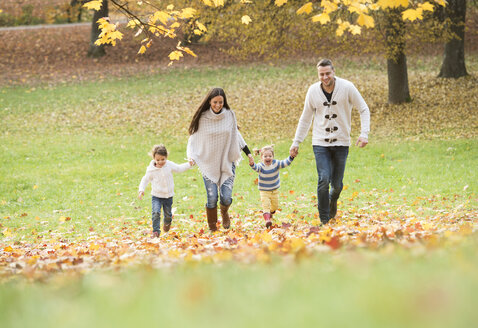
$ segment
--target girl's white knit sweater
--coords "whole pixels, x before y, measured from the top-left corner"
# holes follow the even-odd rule
[[[164,166],[160,168],[155,166],[155,162],[156,161],[152,160],[147,168],[146,173],[143,177],[139,186],[139,191],[144,192],[147,185],[151,182],[152,189],[151,194],[156,197],[161,198],[168,198],[173,197],[174,193],[174,182],[172,173],[178,173],[183,172],[187,170],[191,167],[189,163],[184,163],[179,165],[173,162],[168,160]]]
[[[311,85],[307,93],[303,111],[298,124],[294,140],[292,146],[298,146],[306,137],[313,118],[312,144],[322,146],[350,146],[351,116],[353,106],[359,111],[361,123],[361,130],[360,137],[367,138],[370,130],[370,112],[368,107],[361,95],[352,82],[336,77],[334,89],[330,103],[327,99],[321,87],[321,81]]]

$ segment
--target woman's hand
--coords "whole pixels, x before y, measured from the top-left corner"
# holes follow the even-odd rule
[[[143,195],[144,197],[144,192],[140,191],[139,190],[138,198],[141,199],[142,199]]]
[[[249,165],[252,166],[254,165],[254,159],[252,154],[250,154],[248,155],[249,161]]]
[[[188,161],[191,167],[195,165],[197,163],[192,159],[188,159]]]

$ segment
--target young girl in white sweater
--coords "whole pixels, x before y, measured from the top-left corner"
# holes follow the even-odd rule
[[[151,181],[152,191],[151,189],[152,201],[152,226],[153,228],[152,237],[159,237],[160,233],[161,208],[163,208],[164,218],[164,223],[163,228],[164,232],[168,232],[170,228],[172,220],[172,207],[174,191],[174,182],[172,172],[178,173],[186,171],[194,165],[194,161],[190,161],[179,165],[171,161],[167,160],[168,154],[166,147],[163,145],[155,145],[150,153],[153,159],[147,168],[146,173],[143,177],[139,186],[139,191],[138,198],[142,199],[146,187]]]

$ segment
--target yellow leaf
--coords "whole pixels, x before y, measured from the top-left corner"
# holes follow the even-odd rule
[[[397,3],[397,7],[400,6],[404,7],[402,8],[407,8],[409,5],[409,0],[396,0],[395,2]]]
[[[164,25],[166,25],[168,21],[171,17],[171,15],[166,12],[162,11],[156,11],[151,18],[151,23],[155,24],[158,20]]]
[[[210,6],[211,6],[212,8],[213,4],[210,0],[202,0],[202,1],[205,5]]]
[[[367,7],[371,10],[376,11],[380,9],[380,6],[376,3],[372,3],[374,4],[371,4]]]
[[[280,7],[281,6],[285,4],[285,2],[286,4],[288,0],[275,0],[275,5]]]
[[[315,22],[319,22],[323,25],[331,21],[330,16],[328,14],[322,13],[323,14],[316,15],[312,17],[312,21]]]
[[[4,251],[7,252],[13,252],[13,248],[10,246],[8,246],[4,248]]]
[[[247,15],[243,15],[245,16],[242,16],[241,20],[243,24],[247,25],[253,20]]]
[[[216,7],[220,6],[224,6],[224,0],[213,0],[214,4]]]
[[[433,4],[429,3],[430,2],[426,2],[420,5],[420,7],[424,10],[429,11],[433,11],[434,9],[434,8]]]
[[[95,1],[91,1],[84,4],[83,7],[86,7],[88,9],[92,9],[97,11],[100,10],[100,9],[102,5],[102,1],[100,0],[93,0]]]
[[[11,230],[10,230],[7,228],[3,230],[2,233],[5,237],[11,236],[12,234]]]
[[[123,36],[123,33],[119,32],[121,31],[114,30],[116,31],[111,32],[109,35],[110,38],[114,40],[118,39],[121,40]]]
[[[34,185],[33,188],[34,189],[38,189],[38,185]]]
[[[96,244],[91,244],[89,247],[89,249],[95,251],[93,250],[98,250],[100,247],[100,245]]]
[[[127,24],[126,27],[131,28],[135,28],[136,26],[140,26],[140,24],[139,20],[135,19],[132,19],[134,20],[130,20]]]
[[[174,5],[172,4],[171,4],[166,7],[168,11],[169,9],[170,11],[174,9]]]
[[[146,47],[143,45],[142,45],[139,50],[138,53],[139,54],[144,54],[146,51]]]
[[[407,8],[408,6],[408,0],[379,0],[377,4],[379,6],[384,9],[391,8],[397,8],[400,6]]]
[[[361,27],[357,25],[352,25],[349,27],[349,31],[354,35],[360,34],[361,32]]]
[[[196,20],[196,25],[199,29],[200,30],[204,32],[208,30],[207,29],[206,26],[201,23],[197,21]]]
[[[194,57],[198,57],[197,56],[192,50],[187,47],[182,47],[181,50],[182,50],[190,55]]]
[[[443,7],[447,6],[446,5],[446,1],[444,0],[434,0],[436,3]]]
[[[170,60],[179,60],[182,56],[183,58],[183,55],[181,51],[176,51],[178,50],[171,52],[168,57],[169,57]]]
[[[403,12],[402,11],[402,16],[403,20],[407,20],[414,21],[418,19],[422,19],[423,17],[421,14],[421,10],[409,9],[408,9]]]
[[[297,14],[301,14],[304,13],[309,14],[311,13],[313,8],[313,4],[310,2],[307,3],[297,10]]]
[[[367,26],[365,27],[373,28],[374,26],[374,21],[373,17],[370,16],[365,14],[360,14],[357,20],[357,23],[362,26]]]
[[[196,10],[192,8],[184,8],[179,15],[179,18],[184,19],[192,18],[196,12]]]
[[[324,9],[325,14],[326,13],[330,13],[336,10],[337,10],[338,6],[336,3],[330,1],[324,0],[321,3],[321,5]]]

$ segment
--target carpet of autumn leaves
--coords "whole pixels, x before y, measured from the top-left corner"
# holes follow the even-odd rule
[[[460,243],[478,229],[478,210],[462,204],[477,201],[473,198],[463,199],[458,196],[451,200],[439,195],[417,201],[435,209],[430,215],[411,210],[410,206],[394,206],[387,204],[371,204],[367,207],[339,210],[338,217],[326,225],[321,225],[316,212],[309,213],[300,211],[300,207],[315,202],[315,197],[300,195],[289,206],[297,203],[299,208],[286,217],[276,219],[272,229],[265,229],[260,211],[251,209],[244,213],[232,212],[233,224],[230,230],[221,229],[213,234],[206,229],[205,213],[200,217],[175,217],[171,231],[158,238],[150,238],[150,220],[110,218],[98,226],[90,227],[87,235],[75,233],[75,221],[69,217],[60,217],[60,228],[53,230],[41,230],[42,222],[29,234],[16,238],[22,229],[2,228],[3,237],[0,243],[0,276],[3,281],[20,277],[30,280],[44,281],[56,273],[84,274],[96,270],[118,270],[139,265],[147,265],[154,268],[162,268],[177,264],[196,262],[207,263],[220,263],[233,261],[247,264],[269,262],[277,258],[287,258],[298,260],[324,252],[336,252],[363,249],[403,248],[419,253]],[[371,193],[389,193],[394,191],[375,191]]]

